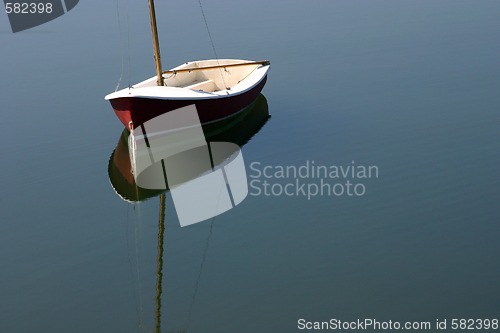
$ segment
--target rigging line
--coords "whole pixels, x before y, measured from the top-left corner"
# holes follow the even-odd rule
[[[124,70],[124,58],[123,41],[121,24],[120,19],[119,4],[119,0],[117,0],[116,4],[117,16],[118,24],[119,36],[121,55],[121,73],[117,84],[115,89],[115,93],[118,90],[123,76]]]
[[[117,0],[117,7],[116,5],[117,12],[118,24],[119,36],[121,56],[121,73],[117,84],[115,89],[115,93],[118,90],[122,80],[124,72],[124,44],[123,37],[121,20],[120,19],[119,0]],[[127,0],[126,5],[126,11],[127,43],[127,50],[128,62],[127,66],[128,86],[129,88],[131,86],[130,81],[130,44],[129,13],[129,4]]]
[[[129,1],[127,0],[126,3],[126,8],[127,28],[127,46],[128,64],[128,68],[127,72],[128,76],[128,85],[129,89],[131,87],[130,78],[130,62],[131,64],[130,57],[130,28],[129,9]]]
[[[202,5],[201,0],[197,0],[204,20],[205,25],[211,44],[217,63],[220,66],[218,54],[217,54],[214,42],[208,24],[204,10]],[[226,89],[229,89],[225,81],[223,71],[220,67],[220,71],[223,82]]]
[[[203,7],[201,3],[201,0],[198,0],[199,5],[200,7],[201,13],[203,17],[204,21],[207,31],[211,44],[214,54],[218,63],[219,58],[216,51],[214,42],[211,34]]]
[[[192,313],[194,305],[198,291],[203,269],[205,263],[208,250],[210,242],[213,232],[213,227],[216,215],[214,215],[212,219],[211,218],[209,233],[207,237],[205,248],[202,255],[202,260],[200,265],[200,269],[196,280],[195,287],[189,308],[186,327],[186,331],[188,331],[191,321]],[[218,197],[216,207],[219,204],[222,196],[223,190],[225,190],[227,185],[220,189]],[[211,157],[211,160],[212,168],[214,168],[213,162]],[[209,153],[212,157],[211,152],[209,148]]]
[[[141,331],[144,331],[144,311],[142,293],[142,286],[140,264],[139,237],[141,237],[140,233],[142,228],[137,228],[138,226],[142,227],[142,218],[140,202],[133,204],[133,210],[136,214],[135,213],[136,220],[134,224],[135,248],[135,258],[138,293],[139,297],[138,296],[139,322],[139,327]]]
[[[139,323],[139,329],[141,326],[141,315],[138,302],[138,298],[141,296],[138,296],[139,292],[137,290],[137,286],[135,282],[135,275],[132,266],[132,257],[130,249],[130,239],[129,235],[130,221],[130,210],[131,206],[133,211],[136,208],[132,205],[127,205],[126,226],[126,235],[127,251],[127,255],[129,266],[129,272],[130,274],[133,293],[133,297],[135,302],[135,307],[137,319]]]
[[[192,313],[194,305],[198,291],[203,269],[205,263],[211,237],[213,232],[213,227],[215,218],[214,216],[211,220],[210,226],[209,233],[207,237],[206,243],[202,256],[202,260],[200,265],[200,269],[196,280],[195,287],[189,308],[188,313],[188,315],[186,327],[186,331],[188,331],[191,321]]]

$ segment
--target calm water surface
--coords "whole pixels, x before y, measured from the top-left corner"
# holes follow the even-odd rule
[[[499,171],[500,159],[500,1],[459,1],[258,1],[251,2],[219,0],[205,3],[205,11],[220,57],[272,60],[272,68],[264,92],[271,117],[242,149],[249,174],[252,161],[264,166],[301,166],[308,161],[320,165],[377,165],[379,178],[361,180],[367,190],[363,196],[249,196],[240,206],[212,220],[181,229],[171,198],[167,193],[161,307],[161,332],[297,332],[297,320],[326,321],[333,317],[345,321],[360,318],[399,321],[498,317],[500,312]],[[107,165],[123,130],[103,96],[114,90],[123,70],[121,87],[154,75],[147,6],[137,1],[83,1],[65,16],[27,32],[11,34],[6,15],[0,13],[0,94],[2,121],[0,228],[0,332],[154,332],[157,328],[157,238],[160,207],[158,195],[137,204],[123,201],[110,184]],[[173,67],[187,60],[214,58],[197,1],[156,3],[164,67]],[[272,180],[284,185],[291,179]]]

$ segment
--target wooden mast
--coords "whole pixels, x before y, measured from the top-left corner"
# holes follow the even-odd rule
[[[160,50],[157,30],[156,19],[155,13],[154,0],[149,0],[150,17],[151,23],[153,42],[155,57],[156,66],[157,80],[157,86],[163,86],[164,84],[162,73],[160,54]]]
[[[164,234],[165,226],[165,198],[166,200],[165,193],[161,193],[160,196],[160,207],[159,222],[158,241],[157,264],[157,277],[156,294],[155,329],[155,333],[161,333],[161,310],[162,302],[161,304],[162,291],[163,269]]]

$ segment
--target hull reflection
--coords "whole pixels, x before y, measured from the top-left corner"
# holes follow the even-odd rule
[[[233,143],[241,147],[245,145],[264,125],[270,117],[266,98],[261,94],[257,98],[247,109],[236,116],[224,121],[202,127],[207,142],[214,142],[216,141]],[[108,165],[108,174],[111,185],[117,194],[124,200],[131,202],[143,201],[166,192],[166,190],[160,190],[148,189],[137,186],[132,170],[133,166],[129,152],[128,145],[130,132],[125,129],[120,136],[116,147],[110,157]]]

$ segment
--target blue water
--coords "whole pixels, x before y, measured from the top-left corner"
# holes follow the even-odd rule
[[[161,308],[161,332],[296,332],[298,318],[313,321],[375,319],[382,321],[432,321],[457,318],[500,318],[499,167],[500,153],[500,2],[492,0],[352,1],[266,1],[240,2],[220,0],[203,4],[219,57],[272,60],[269,80],[263,92],[272,117],[242,149],[249,176],[252,161],[264,166],[300,166],[309,161],[324,166],[377,165],[378,177],[358,180],[367,188],[363,196],[248,196],[242,204],[212,220],[181,229],[171,198],[167,193]],[[0,202],[0,332],[155,332],[157,245],[159,197],[132,204],[121,199],[110,184],[107,165],[123,129],[103,96],[115,89],[121,75],[121,88],[155,75],[146,4],[131,0],[106,2],[82,1],[70,13],[39,27],[13,35],[5,14],[0,14],[0,109],[2,114],[0,184],[3,193]],[[167,69],[189,60],[214,57],[197,1],[157,2],[157,14],[163,62]],[[273,179],[283,185],[291,179]]]

